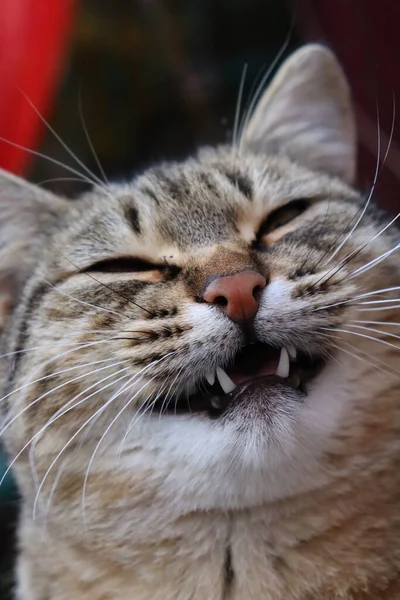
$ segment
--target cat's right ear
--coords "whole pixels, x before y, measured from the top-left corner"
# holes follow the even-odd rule
[[[334,54],[325,47],[317,44],[310,44],[301,48],[289,57],[283,64],[260,100],[244,132],[242,142],[249,149],[258,152],[281,155],[309,168],[338,177],[350,184],[354,182],[356,159],[356,143],[355,124],[349,87],[344,74]]]
[[[37,255],[45,241],[45,236],[51,232],[68,208],[68,203],[49,192],[27,182],[0,168],[0,328],[7,312],[14,303],[24,281],[28,278]]]

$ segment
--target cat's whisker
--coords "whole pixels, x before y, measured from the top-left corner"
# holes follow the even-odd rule
[[[355,324],[351,322],[347,324],[347,326],[372,332],[373,333],[378,333],[383,334],[386,336],[391,337],[395,339],[399,339],[400,341],[400,336],[390,332],[384,331],[380,329],[364,326]]]
[[[58,293],[62,295],[85,306],[111,314],[113,314],[117,316],[126,318],[126,314],[110,309],[105,308],[101,306],[97,305],[78,299],[63,291],[58,287],[55,286],[49,282],[44,280],[44,282],[48,284],[51,287]]]
[[[164,407],[167,408],[169,402],[168,397],[171,392],[185,365],[183,365],[178,371],[178,372],[169,386],[160,409],[159,416],[160,420],[163,414]]]
[[[78,429],[69,439],[55,457],[46,471],[37,489],[33,509],[33,520],[36,521],[37,505],[41,491],[51,471],[56,463],[67,448],[71,445],[74,440],[94,418],[101,414],[116,398],[121,389],[124,388],[125,384],[119,388],[118,392],[114,393],[109,400],[92,414]],[[131,379],[127,382],[131,381]]]
[[[248,66],[246,62],[243,68],[239,86],[238,96],[236,106],[234,121],[232,139],[232,149],[234,153],[236,149],[237,151],[238,141],[238,132],[240,113],[242,101],[244,87],[247,71]]]
[[[143,407],[145,408],[140,418],[147,412],[150,411],[150,415],[157,401],[162,394],[166,384],[163,383],[159,391],[153,400],[149,403],[148,401],[151,396],[151,391],[148,396],[144,401],[142,407],[139,408],[137,412],[132,418],[129,424],[126,432],[122,440],[118,451],[117,458],[117,468],[118,468],[121,456],[125,442],[130,432],[136,423],[136,418],[138,414]]]
[[[83,366],[89,366],[84,364],[82,365],[75,365],[72,367],[55,372],[30,381],[14,389],[10,392],[5,395],[0,399],[0,403],[14,394],[34,384],[44,380],[69,371],[75,369],[80,368]],[[52,362],[58,360],[63,357],[79,350],[96,345],[101,344],[109,343],[109,340],[100,340],[96,341],[83,344],[60,354],[42,363],[33,371],[33,375],[45,367]],[[112,357],[101,361],[94,361],[97,362],[105,362],[115,360]]]
[[[389,305],[392,303],[400,302],[400,298],[385,298],[387,299],[368,300],[364,300],[360,302],[357,302],[356,306],[363,305],[368,305],[385,304]]]
[[[318,333],[330,340],[334,339],[339,340],[341,344],[344,344],[348,347],[354,350],[357,350],[358,353],[372,359],[373,362],[367,363],[380,371],[391,375],[397,379],[400,379],[400,370],[397,370],[388,366],[386,362],[371,354],[355,346],[348,341],[337,335],[333,334],[326,334]],[[383,365],[384,369],[376,364],[379,363],[379,365]]]
[[[4,434],[15,421],[26,412],[44,398],[57,391],[74,382],[99,372],[119,365],[128,362],[127,360],[124,361],[120,361],[99,368],[82,374],[78,376],[68,380],[60,384],[44,393],[31,402],[22,409],[14,416],[9,420],[7,420],[5,424],[0,431],[0,439]],[[89,364],[97,364],[100,362],[106,362],[104,361],[94,361],[93,363],[89,363],[86,365],[79,365],[78,368],[83,368],[83,366],[89,366]],[[74,367],[72,367],[68,370],[70,370]]]
[[[82,491],[82,512],[84,521],[85,523],[85,497],[90,470],[96,455],[101,444],[112,426],[123,412],[130,406],[133,401],[145,387],[152,383],[155,378],[154,376],[150,380],[146,381],[144,385],[134,394],[112,420],[101,437],[95,448],[88,465],[85,475]],[[139,376],[139,382],[143,377],[143,373],[147,372],[151,368],[177,352],[176,351],[169,353],[160,359],[154,361],[140,371],[136,376],[133,384],[137,384],[137,379]],[[126,391],[133,386],[129,385],[129,387],[125,387],[123,391]],[[134,380],[129,380],[129,384]]]
[[[81,93],[79,93],[78,104],[79,110],[79,114],[84,133],[94,159],[100,172],[105,184],[108,186],[110,185],[107,177],[96,152],[93,144],[83,115],[83,111],[81,97]]]
[[[74,405],[67,408],[66,406],[63,407],[64,411],[56,416],[53,416],[46,424],[39,433],[43,435],[45,429],[54,423],[57,419],[62,417],[68,412],[74,409],[79,405],[108,388],[115,385],[122,380],[130,376],[125,374],[110,382],[84,398]],[[58,471],[52,486],[47,502],[44,520],[44,527],[46,524],[47,520],[53,497],[61,475],[63,471],[62,468],[66,461],[66,459],[64,459],[60,468]],[[40,484],[37,475],[35,480],[36,490],[38,490]],[[39,440],[39,435],[34,442],[31,441],[31,449]],[[94,420],[90,423],[89,427],[101,416],[100,412]],[[80,443],[78,447],[82,447],[82,443]],[[121,372],[119,370],[115,375]],[[88,388],[84,391],[88,391]],[[104,379],[100,381],[104,381]],[[121,390],[121,386],[119,390]]]
[[[378,104],[377,102],[377,112],[376,116],[377,120],[377,156],[375,172],[372,186],[365,203],[363,209],[360,214],[356,222],[339,245],[337,247],[326,262],[326,264],[329,264],[342,248],[350,238],[360,223],[364,216],[370,204],[377,182],[379,173],[381,149],[381,143],[380,120]]]
[[[291,26],[287,35],[287,36],[273,61],[260,82],[245,114],[242,125],[240,129],[239,140],[238,155],[242,154],[242,148],[244,135],[243,135],[248,126],[250,119],[253,114],[257,104],[268,80],[274,71],[285,52],[290,42],[293,30],[294,22],[293,20]]]
[[[126,372],[131,367],[127,366],[112,373],[94,383],[80,392],[67,402],[51,416],[42,428],[36,435],[36,439],[30,446],[30,460],[31,468],[33,465],[33,471],[36,472],[34,465],[34,454],[37,442],[39,441],[41,435],[47,428],[49,426],[73,409],[74,409],[109,387],[115,384],[124,378],[129,377],[129,375],[125,374],[113,380],[99,389],[88,395],[72,406],[70,405],[80,397],[99,385],[108,380],[117,376],[122,372]]]
[[[382,321],[364,320],[360,320],[356,319],[351,321],[352,323],[363,324],[381,325],[386,326],[400,326],[400,322],[392,321]]]
[[[44,349],[49,348],[57,348],[64,347],[77,346],[77,341],[73,342],[56,342],[49,344],[43,344],[27,348],[16,350],[9,352],[0,355],[0,359],[1,359],[17,355],[30,353],[35,351]],[[107,334],[114,335],[118,334],[118,330],[85,330],[85,333],[90,334],[98,333],[99,334]],[[98,340],[85,340],[90,342],[94,342]],[[106,341],[112,341],[114,338],[110,338]],[[72,332],[75,333],[83,333],[81,332]],[[125,333],[124,331],[121,333]]]
[[[45,184],[61,182],[69,182],[84,183],[88,183],[84,179],[76,177],[53,177],[55,178],[50,178],[37,182],[36,186],[37,185],[41,187],[45,185]]]
[[[320,327],[320,330],[330,331],[334,332],[343,333],[360,337],[374,341],[395,349],[400,351],[400,346],[391,343],[385,340],[357,332],[342,328],[328,327]]]
[[[93,181],[80,172],[66,164],[40,152],[30,149],[17,143],[11,141],[6,138],[0,136],[0,141],[12,146],[18,149],[22,150],[39,158],[42,158],[53,164],[62,168],[77,176],[82,180],[86,182],[90,185],[100,189],[102,192],[107,193],[107,191],[104,186],[105,185],[100,185],[94,181]]]
[[[76,438],[95,417],[100,414],[121,394],[125,391],[127,385],[129,385],[134,379],[138,377],[144,372],[159,362],[174,354],[173,352],[166,355],[157,361],[154,361],[136,373],[115,393],[98,409],[87,419],[69,439],[53,460],[45,473],[37,490],[33,507],[33,520],[36,520],[37,505],[41,491],[52,469],[63,453],[72,443]]]
[[[350,262],[360,254],[364,249],[381,235],[392,225],[393,225],[400,216],[399,212],[394,218],[389,221],[382,229],[369,240],[348,254],[339,264],[328,271],[329,272],[313,285],[315,286],[323,280],[324,284],[325,284]],[[347,279],[347,276],[344,278]]]
[[[101,187],[105,183],[82,162],[79,158],[64,141],[36,107],[29,97],[25,93],[22,89],[19,88],[20,93],[23,95],[30,106],[41,121],[59,143],[80,167],[84,169],[84,170],[93,181],[98,183]]]
[[[3,474],[0,480],[0,488],[4,481],[10,471],[19,458],[25,451],[43,432],[47,426],[53,422],[51,417],[50,423],[46,424],[35,434],[29,440],[17,454],[13,459],[8,465]],[[35,474],[36,470],[35,468],[32,474],[35,480]],[[86,389],[83,393],[87,391]]]
[[[143,389],[144,389],[150,384],[151,384],[154,378],[153,378],[143,384],[143,385],[125,404],[118,412],[107,427],[96,446],[88,464],[88,466],[85,475],[82,491],[82,497],[81,504],[82,508],[83,520],[86,526],[85,509],[85,499],[88,480],[90,473],[90,471],[100,446],[109,432],[111,428],[117,420],[127,408],[129,408],[132,403],[137,397]]]
[[[100,281],[96,278],[90,273],[84,271],[84,275],[90,278],[100,285],[109,290],[115,295],[121,297],[134,306],[153,316],[154,316],[154,312],[139,304],[124,294],[114,289],[109,285],[105,283]],[[79,268],[67,257],[63,256],[76,268],[79,272]]]
[[[357,305],[355,305],[355,310],[358,312],[366,312],[385,311],[397,309],[400,309],[400,304],[395,304],[397,305],[375,307],[363,308],[357,308]]]
[[[366,264],[350,273],[347,278],[350,279],[364,274],[372,268],[379,264],[388,257],[394,252],[400,248],[400,243],[391,249],[385,252],[378,257],[370,261]]]
[[[341,343],[346,345],[347,347],[362,353],[369,357],[373,359],[372,361],[367,360],[367,359],[360,355],[345,349],[342,345],[336,344],[331,340],[332,346],[341,352],[351,356],[356,359],[365,363],[372,367],[374,370],[378,370],[384,374],[389,375],[399,381],[400,378],[398,373],[390,371],[390,370],[383,368],[376,364],[376,359],[371,355],[365,352],[360,350],[349,343],[341,339]],[[378,361],[383,363],[384,365],[383,361]],[[326,336],[329,337],[334,337],[332,336]]]
[[[324,305],[313,309],[313,312],[330,308],[346,304],[352,303],[358,300],[376,295],[383,295],[384,293],[396,291],[400,289],[400,286],[391,286],[393,287],[384,288],[361,294],[359,294],[349,299],[348,299],[327,305]],[[392,301],[389,298],[388,301]]]

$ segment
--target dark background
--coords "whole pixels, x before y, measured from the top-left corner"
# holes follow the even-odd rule
[[[157,160],[183,157],[200,145],[231,141],[233,123],[244,64],[248,64],[241,109],[243,113],[257,84],[281,50],[282,58],[306,41],[320,41],[332,46],[342,63],[353,89],[360,138],[359,186],[368,191],[373,181],[377,157],[378,114],[382,143],[381,156],[385,155],[393,124],[392,144],[375,189],[375,198],[390,211],[398,213],[400,205],[400,135],[398,123],[392,119],[394,102],[400,95],[400,3],[396,0],[298,0],[294,2],[279,0],[83,0],[77,3],[72,1],[73,11],[55,88],[45,116],[63,141],[88,168],[101,178],[101,173],[91,148],[91,143],[107,177],[126,177]],[[12,576],[14,539],[13,535],[18,503],[12,483],[9,477],[0,489],[0,600],[6,600]],[[65,195],[73,197],[88,185],[86,180],[49,161],[27,154],[22,173],[30,179]],[[43,127],[38,132],[34,149],[84,174],[83,169],[62,146],[52,133]],[[0,141],[0,165],[5,163],[11,146]],[[0,21],[0,39],[7,21]],[[25,110],[33,111],[27,100]]]

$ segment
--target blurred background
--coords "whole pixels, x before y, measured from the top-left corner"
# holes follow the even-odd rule
[[[0,0],[0,166],[71,198],[88,187],[88,169],[100,177],[128,177],[155,161],[185,156],[199,145],[230,142],[242,74],[247,64],[240,114],[245,111],[259,82],[276,60],[276,66],[298,46],[309,41],[325,42],[336,52],[350,81],[355,103],[359,137],[359,186],[367,192],[372,184],[379,155],[381,168],[375,189],[375,197],[389,212],[398,213],[400,206],[400,127],[395,115],[396,99],[400,99],[400,3],[396,0],[339,0],[332,2],[320,0],[53,0]],[[9,598],[15,547],[14,528],[18,510],[18,498],[12,481],[8,476],[0,488],[0,600]],[[0,450],[0,478],[7,462]]]

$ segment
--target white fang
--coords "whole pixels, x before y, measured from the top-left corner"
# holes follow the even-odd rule
[[[282,347],[280,357],[279,363],[277,368],[276,373],[279,377],[286,378],[289,376],[290,364],[289,359],[289,355],[286,349],[287,348]]]
[[[227,394],[231,392],[236,388],[236,384],[232,381],[225,371],[219,367],[217,367],[216,372],[217,377],[220,384],[225,394]]]

